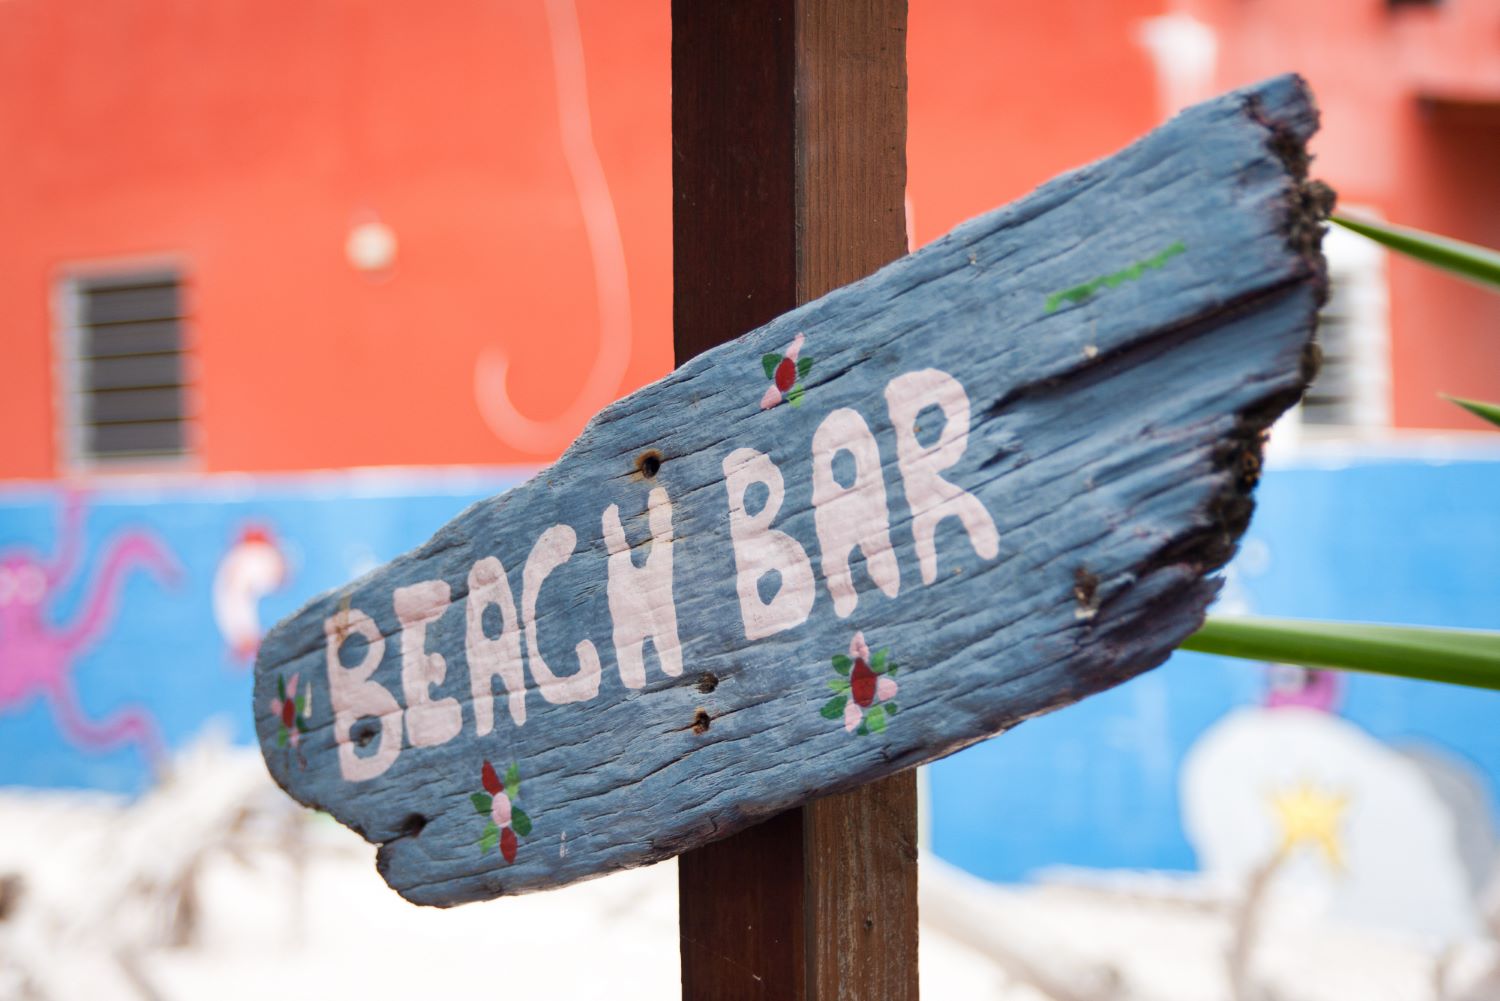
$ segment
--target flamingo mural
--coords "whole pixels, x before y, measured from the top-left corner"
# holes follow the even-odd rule
[[[249,666],[256,654],[263,631],[259,610],[260,599],[282,587],[287,580],[287,562],[279,544],[269,529],[261,526],[245,527],[220,561],[214,576],[212,600],[215,623],[228,646],[231,659],[241,666]]]
[[[50,560],[18,547],[0,554],[0,711],[21,709],[36,697],[45,700],[65,739],[82,749],[100,753],[125,745],[134,746],[158,771],[165,758],[165,748],[156,720],[142,707],[125,704],[99,720],[89,716],[80,703],[72,676],[77,660],[107,633],[117,610],[121,590],[130,571],[141,568],[166,584],[177,584],[184,576],[175,558],[150,535],[137,531],[126,531],[109,542],[72,622],[55,626],[54,605],[82,562],[84,504],[78,496],[69,496],[64,505],[58,550]]]

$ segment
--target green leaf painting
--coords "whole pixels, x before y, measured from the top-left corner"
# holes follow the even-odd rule
[[[508,769],[505,776],[504,783],[506,793],[513,799],[519,797],[520,772],[518,763],[513,762]]]
[[[519,807],[513,807],[511,825],[518,835],[523,836],[528,836],[532,830],[532,822],[528,815]]]

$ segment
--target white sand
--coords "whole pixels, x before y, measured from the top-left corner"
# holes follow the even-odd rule
[[[0,873],[20,873],[26,892],[10,919],[0,923],[0,999],[27,997],[23,983],[52,1001],[146,997],[177,999],[355,998],[372,1001],[453,996],[588,999],[670,999],[679,996],[675,863],[622,873],[567,888],[442,911],[413,907],[386,888],[373,869],[373,850],[324,817],[304,824],[301,874],[277,841],[285,806],[253,759],[230,765],[218,757],[183,783],[170,804],[127,809],[110,797],[0,789]],[[1049,996],[1017,981],[1040,976],[1073,1001],[1232,1001],[1224,957],[1232,935],[1231,912],[1221,895],[1191,879],[1116,876],[1109,880],[1006,889],[981,882],[930,858],[923,861],[922,989],[927,999],[1037,999]],[[1428,1001],[1435,998],[1431,946],[1310,920],[1268,913],[1266,934],[1251,964],[1259,981],[1279,1001]],[[138,892],[130,871],[144,867],[150,880],[171,880],[170,854],[188,851],[160,829],[194,829],[178,815],[226,808],[194,782],[247,792],[254,807],[242,834],[231,837],[242,857],[214,847],[196,869],[197,906],[191,945],[165,946],[159,893]],[[1450,980],[1474,982],[1490,958],[1483,946],[1467,945],[1459,953]],[[194,837],[214,840],[213,820]]]

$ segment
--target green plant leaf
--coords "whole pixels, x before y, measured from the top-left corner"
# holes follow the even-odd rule
[[[881,733],[886,727],[886,712],[883,705],[875,705],[868,710],[865,717],[865,721],[871,733]]]
[[[1181,645],[1183,649],[1226,656],[1302,665],[1308,667],[1344,669],[1500,690],[1500,632],[1246,617],[1213,616]]]
[[[899,708],[897,703],[893,701],[888,701],[882,704],[885,711],[888,716],[893,716],[897,714]]]
[[[842,675],[848,675],[852,667],[852,662],[849,657],[843,654],[837,654],[832,657],[832,663],[835,670]]]
[[[855,731],[855,734],[861,736],[867,736],[870,732],[867,721],[868,720],[862,719]]]
[[[800,383],[793,385],[787,393],[786,397],[791,406],[796,407],[800,407],[803,395],[803,389]]]
[[[810,371],[813,363],[812,359],[808,357],[801,357],[797,364],[797,373],[799,379],[805,379]]]
[[[826,683],[828,687],[835,692],[846,692],[850,690],[851,684],[849,680],[841,677],[842,678],[829,679]]]
[[[848,700],[847,695],[839,694],[828,700],[820,709],[820,713],[825,719],[834,720],[841,718]]]
[[[898,670],[898,664],[894,662],[891,662],[886,665],[886,673],[890,675],[896,674]]]
[[[504,780],[504,787],[507,794],[513,799],[519,798],[519,791],[520,773],[518,763],[513,762],[507,770]]]
[[[1500,252],[1480,246],[1410,228],[1334,215],[1330,220],[1345,228],[1363,235],[1397,251],[1490,288],[1500,290]]]
[[[776,369],[779,365],[782,358],[781,354],[771,353],[763,355],[762,362],[765,374],[768,379],[774,378]]]
[[[278,676],[277,682],[278,698],[282,701],[286,701],[287,695],[285,681],[284,677]]]
[[[1500,427],[1500,405],[1450,396],[1446,394],[1440,394],[1445,399],[1459,406],[1480,418]]]
[[[477,843],[479,846],[482,854],[487,853],[495,848],[499,839],[499,829],[492,821],[484,829]]]
[[[305,712],[306,700],[306,695],[303,693],[296,696],[294,700],[294,706],[295,714],[299,716]]]
[[[278,748],[282,748],[286,747],[289,741],[289,731],[283,726],[279,728],[276,744]]]
[[[308,732],[308,727],[303,717],[299,716],[294,717],[294,725],[299,733],[304,733]]]
[[[479,814],[487,816],[491,813],[493,805],[492,797],[484,793],[475,793],[470,796],[470,800]]]
[[[876,674],[881,674],[885,672],[888,653],[888,648],[880,648],[873,653],[870,666],[872,671]]]

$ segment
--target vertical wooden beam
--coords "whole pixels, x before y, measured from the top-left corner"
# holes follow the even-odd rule
[[[672,95],[674,340],[677,364],[765,323],[797,305],[795,58],[795,0],[761,0],[752,4],[726,0],[672,0]]]
[[[905,252],[905,0],[673,0],[674,338],[678,363],[868,272]],[[692,1000],[917,999],[916,802],[914,773],[908,772],[781,815],[754,828],[680,858],[680,919],[684,997]]]

